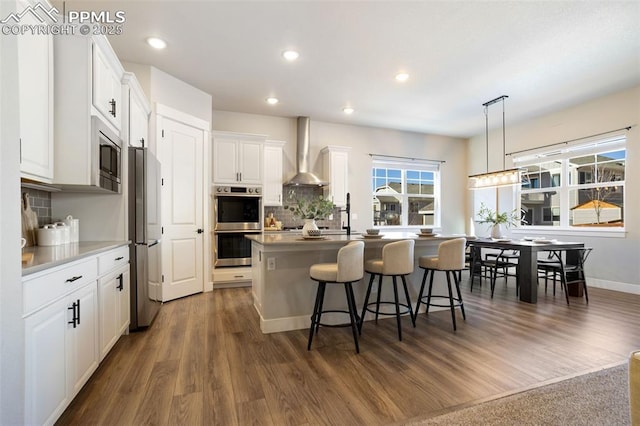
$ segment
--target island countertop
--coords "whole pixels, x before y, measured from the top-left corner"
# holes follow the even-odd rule
[[[464,237],[464,235],[443,235],[437,234],[428,237],[422,236],[412,232],[385,232],[380,234],[379,238],[372,237],[359,234],[345,235],[323,235],[319,238],[308,238],[298,234],[294,235],[284,233],[272,234],[271,233],[246,235],[246,238],[264,246],[277,245],[294,245],[303,246],[323,244],[331,244],[340,246],[350,241],[364,241],[367,246],[376,243],[385,243],[407,239],[413,239],[417,242],[440,242],[444,240],[453,238]]]

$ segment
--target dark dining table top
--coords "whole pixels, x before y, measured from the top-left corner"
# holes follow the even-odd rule
[[[499,248],[530,251],[544,251],[558,249],[556,250],[579,248],[584,247],[584,243],[580,242],[575,242],[561,241],[553,239],[544,240],[540,239],[519,239],[515,238],[511,239],[507,238],[503,239],[483,238],[478,238],[476,239],[468,240],[468,244],[474,246],[492,248]]]

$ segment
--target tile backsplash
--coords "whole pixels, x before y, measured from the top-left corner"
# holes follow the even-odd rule
[[[22,187],[21,190],[22,194],[27,193],[28,195],[31,208],[38,215],[38,226],[42,226],[51,222],[52,218],[51,209],[51,194],[45,191],[29,188]]]
[[[267,206],[265,209],[265,217],[269,217],[272,212],[275,219],[282,222],[283,227],[295,227],[303,225],[304,221],[298,217],[294,216],[292,212],[282,206]],[[283,193],[284,205],[287,206],[287,200],[300,199],[309,199],[317,197],[323,194],[322,188],[318,187],[300,187],[283,187]],[[340,208],[335,208],[333,216],[333,220],[317,220],[316,222],[319,227],[327,227],[331,229],[339,229],[342,225],[340,221]]]

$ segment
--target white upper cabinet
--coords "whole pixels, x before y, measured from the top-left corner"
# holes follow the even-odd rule
[[[27,32],[17,37],[18,51],[20,135],[20,166],[22,177],[45,183],[52,183],[54,169],[53,122],[53,39],[51,35],[35,35]],[[21,20],[21,24],[40,24],[33,14],[26,13]],[[17,10],[19,12],[36,3],[23,0],[17,0]],[[47,3],[41,2],[45,6],[49,7]]]
[[[263,196],[263,206],[282,206],[283,184],[283,148],[286,143],[283,141],[266,141],[264,148],[264,173]]]
[[[128,136],[127,140],[129,146],[142,147],[149,147],[148,133],[149,117],[151,110],[149,103],[140,86],[134,74],[125,71],[123,79],[124,88],[123,95],[125,99],[125,103],[128,108],[127,118],[125,120],[128,124]]]
[[[122,119],[122,90],[121,83],[123,75],[120,64],[113,63],[118,61],[115,55],[109,55],[110,47],[102,43],[94,42],[92,52],[92,101],[93,105],[101,114],[106,119],[117,129],[120,130]]]
[[[332,200],[336,206],[341,207],[346,206],[346,195],[348,191],[348,158],[351,148],[339,146],[328,146],[322,149],[323,161],[324,179],[330,183],[323,188],[324,196]]]
[[[96,174],[94,170],[97,164],[97,150],[93,149],[91,142],[95,139],[92,130],[92,116],[97,116],[110,128],[111,132],[121,137],[122,93],[121,81],[124,73],[122,66],[105,37],[99,36],[63,35],[54,37],[54,76],[55,86],[54,145],[55,155],[54,184],[73,185],[95,185]]]
[[[266,137],[257,135],[249,135],[218,132],[213,133],[213,183],[262,185],[262,176],[263,148]]]

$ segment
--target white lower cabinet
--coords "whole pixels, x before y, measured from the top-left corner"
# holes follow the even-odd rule
[[[98,255],[91,256],[23,277],[23,301],[25,340],[25,424],[49,425],[54,423],[96,370],[100,362],[123,333],[127,332],[129,323],[129,279],[128,246],[123,246]]]
[[[98,280],[100,307],[100,360],[104,359],[107,354],[115,344],[121,335],[126,332],[129,324],[129,282],[130,278],[129,269],[129,264],[108,274]]]
[[[25,318],[25,351],[26,355],[25,392],[25,424],[53,424],[98,366],[97,291],[95,276],[94,280],[66,296]]]

